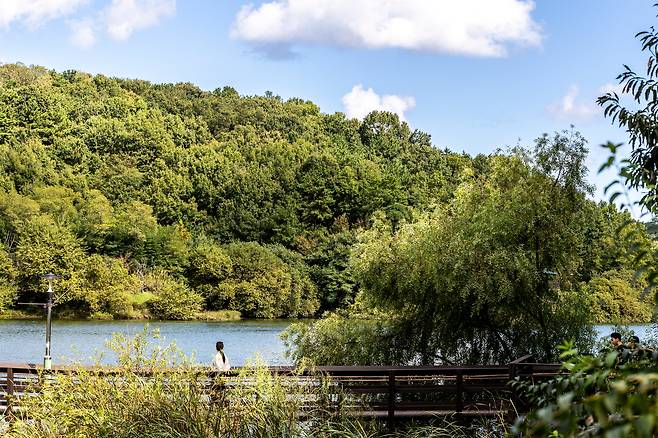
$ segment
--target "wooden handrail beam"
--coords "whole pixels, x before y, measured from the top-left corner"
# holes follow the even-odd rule
[[[316,385],[327,375],[330,383],[340,389],[336,403],[344,403],[357,409],[353,415],[384,419],[392,430],[398,418],[416,418],[455,414],[466,417],[493,415],[507,415],[510,411],[510,400],[516,397],[508,382],[518,374],[521,378],[548,378],[560,372],[560,364],[531,364],[522,361],[529,360],[527,356],[507,365],[460,366],[356,366],[321,366],[300,371],[291,366],[278,366],[268,367],[269,372],[290,377],[286,384],[292,392],[305,385]],[[35,375],[47,374],[89,372],[97,376],[110,378],[128,370],[122,367],[74,366],[54,366],[50,371],[34,364],[22,364],[0,363],[0,373],[7,377],[0,384],[0,390],[4,388],[7,395],[6,418],[14,418],[22,395],[25,391],[37,392],[41,390]],[[204,390],[212,391],[214,378],[221,375],[226,377],[225,384],[229,389],[236,384],[236,378],[244,368],[235,368],[228,372],[217,372],[209,367],[199,366],[190,369],[204,382]],[[155,370],[143,368],[129,371],[145,377],[175,371],[175,369]],[[246,379],[243,383],[248,385],[252,379]]]

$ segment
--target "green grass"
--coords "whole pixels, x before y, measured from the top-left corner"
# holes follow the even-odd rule
[[[348,399],[325,375],[315,374],[315,384],[310,384],[304,379],[271,373],[263,364],[243,368],[237,377],[215,376],[214,387],[209,393],[206,368],[199,368],[174,345],[155,350],[148,348],[151,338],[157,338],[157,333],[146,329],[132,338],[118,333],[106,344],[117,356],[119,365],[110,373],[103,373],[101,368],[81,369],[74,373],[55,373],[45,386],[35,381],[34,396],[21,398],[15,421],[4,435],[10,438],[62,438],[66,437],[137,438],[303,438],[446,438],[495,438],[505,436],[507,431],[496,422],[468,428],[448,421],[437,421],[423,425],[408,425],[393,433],[387,433],[385,422],[363,420],[350,415],[350,409],[358,409],[358,400],[336,404],[331,400]],[[307,417],[302,421],[297,417],[302,408]],[[143,376],[145,368],[150,371],[148,379]],[[312,375],[312,368],[307,368],[305,376]]]

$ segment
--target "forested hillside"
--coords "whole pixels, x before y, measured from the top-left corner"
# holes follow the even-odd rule
[[[520,184],[531,163],[522,159],[513,161],[516,175],[501,176],[501,160],[517,157],[519,151],[474,158],[434,147],[428,134],[413,130],[391,113],[372,113],[362,121],[346,119],[343,114],[323,114],[313,102],[271,96],[241,96],[229,86],[206,92],[191,84],[153,84],[70,71],[59,73],[36,67],[5,65],[0,67],[0,311],[16,308],[18,301],[38,301],[44,285],[39,276],[51,271],[62,276],[56,286],[59,313],[79,316],[183,319],[196,317],[201,310],[238,310],[246,317],[268,318],[313,316],[352,304],[362,281],[374,281],[377,274],[362,266],[362,279],[357,282],[350,256],[358,241],[368,237],[374,222],[381,229],[383,223],[393,232],[425,213],[454,203],[468,186],[473,191],[488,184]],[[571,268],[561,279],[563,285],[587,295],[598,320],[648,320],[652,308],[638,297],[644,281],[627,273],[633,268],[626,243],[618,242],[616,229],[628,219],[613,207],[584,199],[587,187],[575,187],[583,201],[569,231],[579,235]],[[543,138],[547,150],[561,142],[583,141],[574,133]],[[646,232],[636,245],[654,245]]]

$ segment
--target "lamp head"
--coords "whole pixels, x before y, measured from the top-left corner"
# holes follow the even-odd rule
[[[43,275],[42,278],[47,280],[50,281],[54,280],[55,279],[59,278],[59,276],[52,273],[50,273]]]

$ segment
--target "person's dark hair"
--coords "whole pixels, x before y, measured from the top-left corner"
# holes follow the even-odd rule
[[[640,342],[640,341],[639,337],[634,335],[633,337],[632,335],[629,339],[630,342],[635,342],[633,343],[639,344]]]
[[[222,359],[225,363],[226,360],[225,355],[223,351],[224,347],[224,345],[222,341],[217,341],[216,344],[216,350],[221,353],[222,357]]]
[[[614,332],[610,334],[610,338],[614,339],[621,340],[622,338],[621,334],[617,332]]]

